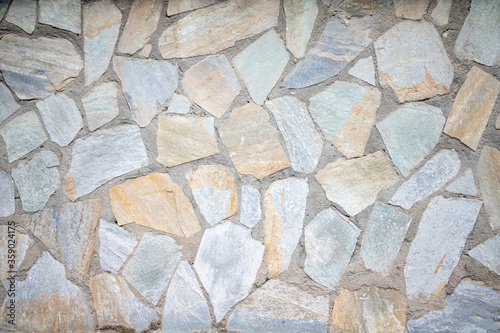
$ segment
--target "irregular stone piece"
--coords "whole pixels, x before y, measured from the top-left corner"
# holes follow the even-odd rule
[[[305,248],[307,255],[305,261],[304,271],[315,281],[325,286],[333,289],[339,281],[353,254],[360,231],[356,226],[331,208],[323,209],[304,229],[305,239]]]
[[[417,202],[427,197],[439,189],[450,180],[457,175],[461,164],[458,154],[453,150],[441,150],[418,171],[412,177],[402,184],[392,198],[389,204],[400,206],[408,210]]]
[[[196,160],[209,156],[220,153],[215,136],[214,118],[210,117],[191,117],[163,114],[158,117],[157,148],[158,154],[157,161],[169,167],[179,165],[188,162]]]
[[[77,34],[81,34],[81,0],[38,0],[39,10],[39,15],[38,22],[73,32]]]
[[[228,329],[242,332],[247,331],[256,332],[278,332],[283,333],[294,332],[298,333],[305,332],[325,332],[328,320],[329,309],[328,305],[329,301],[327,296],[314,296],[308,292],[302,290],[295,286],[279,280],[269,280],[263,286],[259,288],[246,299],[237,306],[230,316],[227,325]]]
[[[485,241],[474,248],[468,252],[469,255],[480,262],[491,270],[500,276],[500,234]]]
[[[118,88],[115,82],[107,82],[109,83],[104,83],[95,87],[87,94],[82,98],[82,102],[84,109],[88,127],[90,131],[93,131],[109,122],[119,115],[119,111],[117,99],[118,95]]]
[[[376,111],[380,105],[381,95],[380,91],[375,88],[364,87],[353,83],[337,81],[324,91],[314,96],[310,100],[310,111],[315,121],[319,126],[327,139],[331,141],[338,150],[348,158],[358,157],[362,156],[369,138],[371,130],[375,122]]]
[[[390,165],[390,161],[386,158],[382,152],[377,152],[357,159],[347,160],[339,159],[327,165],[317,173],[315,177],[325,191],[326,195],[329,200],[339,204],[347,213],[352,216],[357,214],[370,205],[374,203],[379,192],[393,185],[399,178],[397,174]]]
[[[403,176],[408,176],[411,170],[423,160],[435,146],[439,140],[445,121],[441,109],[424,103],[410,103],[404,105],[398,109],[376,125],[376,126],[382,137],[386,147],[392,160]]]
[[[65,182],[63,188],[65,194],[73,201],[93,191],[108,181],[114,178],[148,165],[149,162],[139,127],[132,125],[121,125],[112,128],[100,130],[86,137],[77,139],[72,150],[72,159],[70,169],[65,178]]]
[[[297,245],[302,232],[303,225],[308,192],[309,191],[307,179],[289,178],[273,182],[266,192],[264,199],[265,218],[263,223],[264,237],[264,241],[266,249],[266,260],[269,273],[273,277],[278,275],[288,269],[292,255]]]
[[[189,113],[190,109],[191,103],[187,98],[181,95],[177,94],[174,93],[169,104],[168,109],[169,112],[179,114],[185,114]]]
[[[33,32],[36,26],[37,18],[37,0],[12,0],[9,10],[5,19],[6,21],[15,25],[19,27],[29,34]]]
[[[474,179],[473,173],[471,168],[468,168],[462,176],[458,178],[445,189],[449,192],[473,196],[477,195],[477,190]]]
[[[145,58],[149,58],[150,55],[152,50],[152,45],[150,44],[146,44],[148,45],[145,45],[139,54]]]
[[[310,39],[314,25],[318,12],[317,0],[286,0],[283,4],[285,13],[286,23],[286,46],[294,56],[295,58],[300,59],[304,57],[308,43]]]
[[[452,4],[452,0],[437,0],[437,4],[435,8],[433,10],[431,16],[433,20],[438,24],[436,25],[442,26],[448,24],[450,12]]]
[[[421,100],[448,93],[454,74],[453,69],[439,34],[431,23],[425,22],[403,21],[390,29],[374,43],[378,67],[380,84],[391,86],[400,102]],[[412,1],[403,1],[408,4],[415,3]]]
[[[120,29],[122,14],[120,10],[109,0],[102,0],[84,4],[83,9],[83,27],[84,39],[85,85],[89,85],[99,79],[106,71],[113,53]]]
[[[498,320],[498,314],[500,311],[500,297],[499,293],[492,289],[487,287],[473,285],[462,281],[457,287],[452,295],[448,296],[446,300],[447,305],[443,310],[433,311],[423,317],[409,321],[407,327],[409,333],[446,332],[496,332],[500,330],[500,323]]]
[[[10,91],[4,84],[0,82],[0,124],[12,114],[20,108],[20,106],[15,100],[12,95]]]
[[[32,39],[11,34],[6,34],[0,41],[0,69],[7,84],[20,99],[26,99],[43,98],[64,87],[76,77],[82,69],[83,65],[82,59],[71,42],[62,38],[55,38],[41,37]]]
[[[190,237],[201,229],[198,218],[194,212],[189,200],[184,194],[181,188],[173,183],[169,175],[165,173],[151,173],[149,175],[126,181],[125,183],[115,186],[110,190],[109,194],[111,207],[119,225],[134,223],[170,233],[180,236]]]
[[[340,18],[334,17],[327,24],[320,38],[314,47],[309,51],[304,59],[299,62],[293,71],[283,82],[281,86],[289,88],[304,88],[324,81],[336,75],[341,71],[365,49],[372,41],[370,37],[374,27],[373,20],[365,19],[352,18],[347,26]]]
[[[396,17],[398,17],[415,20],[420,20],[426,13],[429,6],[430,0],[414,0],[410,1],[406,0],[395,0],[394,2]]]
[[[374,86],[376,85],[375,78],[375,70],[372,55],[367,58],[361,58],[347,73],[357,78]]]
[[[141,295],[156,305],[163,294],[181,259],[180,246],[176,244],[172,238],[164,235],[154,235],[151,233],[145,233],[142,238],[137,249],[124,268],[122,275]]]
[[[214,4],[218,2],[217,0],[169,0],[167,10],[167,15],[170,16],[180,13],[208,6]]]
[[[37,103],[36,104],[45,126],[50,136],[51,140],[61,146],[66,146],[72,142],[76,135],[81,129],[83,124],[81,115],[74,101],[63,93],[56,93]]]
[[[243,81],[245,82],[252,100],[257,104],[262,105],[270,92],[274,88],[289,60],[289,55],[281,40],[273,28],[254,42],[234,57],[233,63]]]
[[[14,186],[13,181],[8,173],[1,171],[0,174],[0,217],[7,217],[15,213],[15,209]]]
[[[442,291],[459,260],[467,238],[476,221],[482,202],[478,200],[462,198],[445,198],[437,196],[431,200],[424,213],[418,226],[418,230],[410,248],[405,267],[405,279],[408,298],[414,299],[419,298],[428,299],[432,294],[439,295]]]
[[[493,76],[485,72],[477,67],[473,67],[469,72],[465,81],[458,93],[454,101],[452,109],[449,115],[445,126],[443,132],[453,137],[457,138],[462,142],[474,150],[478,148],[479,143],[493,109],[496,100],[500,91],[500,82]]]
[[[115,71],[119,77],[122,83],[122,88],[133,118],[141,128],[147,126],[161,109],[161,107],[178,87],[178,75],[177,68],[170,63],[166,61],[127,58],[123,57],[114,57],[113,63]]]
[[[211,56],[194,65],[185,72],[182,82],[183,89],[186,95],[193,101],[215,117],[220,118],[227,110],[231,105],[236,96],[240,93],[241,88],[230,64],[224,55],[218,56]]]
[[[138,243],[136,239],[129,234],[126,230],[106,221],[101,218],[99,225],[99,239],[100,243],[99,252],[100,263],[103,270],[109,271],[117,274],[120,268]]]
[[[382,289],[372,286],[368,287],[362,287],[360,290],[352,291],[342,288],[340,294],[335,300],[332,315],[332,328],[340,330],[344,332],[406,332],[406,312],[407,302],[404,296],[397,291],[392,289]]]
[[[485,209],[488,216],[490,225],[494,229],[500,228],[500,150],[488,146],[484,146],[482,150],[481,155],[476,168],[476,173],[479,183],[479,187],[481,191],[485,206]]]
[[[361,246],[361,255],[367,268],[387,276],[391,270],[412,219],[408,216],[389,206],[380,203],[376,203],[373,208],[368,224],[365,229]]]
[[[251,230],[228,221],[206,230],[201,241],[195,261],[194,266],[199,278],[208,294],[215,313],[216,321],[220,322],[231,307],[247,297],[256,277],[257,272],[261,264],[264,252],[264,246],[251,237]]]
[[[241,187],[241,193],[240,222],[249,228],[253,228],[261,219],[261,197],[259,191],[250,185],[246,185]]]
[[[94,276],[90,280],[90,289],[96,311],[99,327],[120,326],[132,329],[139,332],[149,328],[152,321],[158,319],[158,314],[156,310],[143,304],[133,293],[130,289],[125,279],[118,275],[105,273]]]
[[[219,134],[225,147],[226,147],[238,173],[245,175],[252,175],[258,179],[260,179],[290,166],[282,147],[278,139],[277,130],[269,124],[269,120],[267,112],[256,104],[250,103],[245,106],[231,111],[228,118],[222,123],[219,129]]]
[[[213,54],[233,46],[236,41],[247,38],[272,28],[277,24],[280,2],[275,0],[230,0],[192,12],[183,18],[168,26],[159,39],[158,46],[163,59],[192,57],[202,55]]]
[[[177,332],[179,333],[197,331],[210,331],[211,327],[211,319],[208,307],[207,302],[199,285],[195,273],[187,261],[181,261],[171,281],[166,295],[165,304],[163,311],[163,321],[162,332]]]
[[[64,264],[73,275],[83,281],[87,280],[87,276],[89,269],[93,253],[94,241],[94,234],[101,211],[101,200],[88,200],[75,203],[68,203],[58,207],[49,207],[42,211],[31,216],[27,221],[27,229],[31,231],[41,242],[47,246],[53,256],[59,261]]]
[[[1,225],[0,228],[0,249],[2,254],[0,257],[1,281],[6,290],[10,289],[11,280],[8,280],[12,274],[8,272],[17,272],[23,261],[29,247],[35,243],[27,234],[20,233],[15,226]],[[13,250],[12,244],[15,244],[14,248],[15,250],[15,262],[12,262],[12,254],[9,249]]]

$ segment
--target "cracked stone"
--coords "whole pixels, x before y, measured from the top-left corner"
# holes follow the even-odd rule
[[[10,175],[6,172],[0,171],[0,217],[7,217],[15,213],[15,205],[14,188],[14,184],[12,179]]]
[[[375,78],[375,69],[372,56],[366,58],[361,58],[347,73],[357,78],[374,86],[376,85]]]
[[[0,124],[11,115],[20,108],[20,106],[15,100],[11,92],[4,84],[0,82]]]
[[[29,34],[31,34],[35,29],[37,21],[37,0],[13,0],[9,8],[9,10],[5,18],[5,21],[13,24],[19,27]]]
[[[167,10],[167,15],[170,16],[189,11],[209,6],[218,2],[217,0],[169,0]]]
[[[259,191],[252,186],[248,185],[241,187],[241,193],[240,216],[240,222],[249,228],[253,228],[262,218],[261,207],[261,196]]]
[[[38,21],[41,23],[50,25],[54,27],[59,28],[73,32],[77,34],[81,34],[81,0],[38,0],[39,10],[39,16]]]
[[[446,189],[449,192],[473,196],[476,196],[477,190],[474,179],[473,173],[471,168],[468,168],[464,173],[464,174],[451,183]]]
[[[500,151],[494,147],[484,146],[481,153],[479,160],[476,167],[476,173],[478,180],[487,215],[491,226],[494,230],[500,228]]]
[[[120,268],[138,243],[136,239],[132,236],[123,228],[121,228],[114,224],[101,219],[99,223],[99,239],[100,243],[99,252],[100,263],[103,270],[109,271],[117,274]]]
[[[82,102],[84,109],[88,127],[91,132],[108,123],[119,115],[119,110],[117,98],[118,98],[118,88],[116,83],[112,82],[108,82],[94,87],[91,91],[82,98]]]

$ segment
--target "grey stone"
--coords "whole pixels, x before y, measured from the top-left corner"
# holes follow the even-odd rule
[[[241,187],[241,195],[240,218],[240,222],[246,226],[252,228],[260,221],[262,217],[261,208],[261,196],[259,191],[252,186],[246,185]]]
[[[109,122],[119,115],[119,110],[117,98],[118,96],[118,88],[115,82],[107,82],[109,83],[104,83],[95,87],[87,94],[82,98],[82,102],[84,109],[88,127],[90,131],[93,131]]]
[[[59,28],[73,32],[77,34],[81,34],[81,0],[38,0],[39,10],[39,16],[38,21],[41,23],[50,25]]]
[[[181,333],[199,331],[209,331],[211,328],[211,320],[207,302],[199,285],[197,279],[193,270],[187,261],[181,261],[170,283],[166,296],[162,319],[163,321],[162,332],[172,332]]]
[[[36,154],[28,161],[22,161],[16,167],[12,169],[12,177],[16,185],[22,204],[23,210],[27,212],[34,212],[42,209],[45,205],[51,196],[58,188],[60,184],[60,176],[56,167],[59,165],[60,161],[57,155],[51,151],[41,151]]]
[[[318,12],[317,0],[285,0],[283,3],[286,21],[286,45],[295,58],[300,59],[304,57],[312,32]]]
[[[329,208],[320,212],[305,228],[305,248],[307,255],[305,261],[304,271],[314,280],[323,285],[333,289],[339,281],[353,254],[360,231],[356,226],[331,208]]]
[[[109,271],[116,274],[125,261],[138,243],[136,239],[128,233],[125,229],[101,219],[99,224],[99,239],[100,243],[99,252],[100,263],[103,270]]]
[[[33,32],[36,26],[37,18],[37,0],[13,0],[9,8],[9,10],[5,19],[6,21],[15,25],[19,27],[29,34]]]
[[[375,78],[375,70],[372,55],[367,58],[361,58],[347,73],[357,78],[374,86],[376,85]]]
[[[500,66],[500,3],[496,0],[471,0],[470,11],[456,40],[455,47],[455,52],[459,58],[463,59],[472,60],[488,66]]]
[[[169,0],[167,10],[167,15],[170,16],[184,12],[193,10],[211,5],[220,2],[217,0]]]
[[[11,280],[8,279],[12,276],[9,272],[18,272],[19,268],[23,262],[29,248],[35,243],[28,234],[20,233],[19,229],[9,224],[10,225],[0,225],[0,250],[2,254],[0,256],[0,267],[1,271],[0,276],[1,282],[6,290],[10,289]],[[15,242],[15,254],[16,254],[14,262],[12,262],[12,253],[8,251],[10,248],[12,252],[12,242]]]
[[[464,174],[451,183],[446,189],[449,192],[473,196],[477,195],[477,190],[474,179],[473,173],[471,168],[468,168],[464,173]]]
[[[246,299],[236,306],[229,318],[227,326],[230,330],[245,332],[263,332],[283,333],[294,332],[298,333],[305,332],[325,332],[329,317],[329,301],[328,296],[317,296],[304,291],[293,285],[279,280],[269,280],[263,286],[259,288]]]
[[[194,264],[195,269],[202,284],[210,297],[217,323],[222,320],[231,307],[247,297],[256,277],[257,272],[261,264],[264,252],[264,246],[251,237],[251,230],[227,221],[215,227],[206,230],[201,241]]]
[[[438,24],[436,25],[442,26],[448,24],[450,12],[452,4],[452,0],[438,0],[436,6],[433,10],[431,14],[432,19]]]
[[[145,233],[142,238],[137,249],[125,266],[122,274],[129,283],[144,297],[156,305],[163,294],[181,259],[180,246],[170,237],[163,235],[154,235],[151,233]]]
[[[408,210],[417,202],[427,197],[439,189],[450,180],[457,175],[461,164],[458,154],[453,150],[441,150],[407,181],[403,183],[391,199],[390,204],[400,206]]]
[[[65,194],[73,201],[80,197],[92,192],[100,186],[110,180],[114,178],[148,165],[149,162],[139,127],[132,125],[121,125],[112,128],[100,130],[86,137],[77,139],[73,147],[71,164],[69,172],[65,175],[65,183],[63,187]]]
[[[189,113],[190,109],[191,103],[188,98],[185,97],[181,95],[177,94],[174,93],[170,101],[168,108],[168,112],[179,114],[185,114]]]
[[[283,136],[292,168],[296,171],[300,172],[309,173],[313,171],[317,165],[322,152],[323,145],[323,141],[321,136],[316,129],[305,104],[294,97],[288,96],[284,96],[266,102],[266,106],[271,110],[277,123],[279,129]]]
[[[477,260],[500,276],[500,234],[485,241],[474,248],[468,252],[469,256]]]
[[[500,113],[499,116],[498,115],[495,125],[495,127],[498,131],[500,128]]]
[[[1,22],[4,16],[7,11],[8,7],[10,3],[10,0],[0,0],[0,22]]]
[[[0,81],[0,124],[12,114],[20,108],[20,106],[15,100],[12,94],[8,88],[2,83]]]
[[[14,185],[12,179],[8,173],[2,171],[0,174],[0,217],[7,217],[15,213]]]
[[[500,152],[498,149],[484,145],[479,160],[476,167],[476,176],[478,180],[480,189],[485,206],[485,210],[487,214],[490,226],[494,229],[500,228]]]
[[[372,41],[370,35],[373,29],[373,22],[368,19],[363,19],[353,18],[349,21],[349,25],[344,24],[341,19],[334,17],[327,24],[321,36],[315,46],[307,53],[305,58],[299,62],[291,74],[285,79],[281,85],[288,88],[304,88],[324,81],[336,75],[341,71],[365,49]]]
[[[430,0],[410,0],[412,1],[404,0],[395,0],[394,3],[396,17],[398,17],[415,20],[420,20],[426,13],[429,6]]]
[[[411,245],[405,267],[405,276],[407,296],[411,299],[421,298],[427,300],[432,294],[439,295],[442,291],[459,260],[469,233],[473,228],[483,202],[478,200],[462,198],[444,198],[436,195],[431,201],[424,212],[418,227],[417,233]]]
[[[367,268],[387,276],[391,270],[395,259],[399,251],[411,221],[410,217],[387,205],[376,203],[373,208],[368,224],[365,229],[361,246],[361,255]]]

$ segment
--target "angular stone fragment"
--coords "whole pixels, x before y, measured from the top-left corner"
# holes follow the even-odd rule
[[[330,207],[320,212],[305,228],[305,248],[307,255],[305,261],[304,271],[315,281],[325,286],[333,289],[339,281],[353,254],[360,231],[356,226]]]
[[[458,178],[445,189],[449,192],[473,196],[477,195],[477,190],[474,179],[473,173],[471,168],[468,168],[462,176]]]
[[[118,95],[118,88],[115,82],[107,82],[109,83],[104,83],[95,87],[87,94],[82,98],[82,102],[84,109],[88,127],[90,131],[93,131],[109,122],[119,115],[119,111],[117,99]]]
[[[99,327],[119,326],[128,328],[140,332],[148,328],[153,320],[158,319],[158,314],[156,310],[143,304],[133,293],[130,289],[125,279],[117,275],[104,273],[95,276],[90,279],[90,289],[96,311]]]
[[[0,124],[12,114],[20,108],[20,106],[15,100],[13,97],[12,93],[10,91],[4,84],[0,82]]]
[[[190,237],[201,229],[198,218],[194,212],[192,206],[180,187],[173,183],[169,175],[165,173],[151,173],[149,175],[126,181],[125,183],[115,186],[110,190],[109,194],[111,207],[119,225],[134,223],[170,233],[180,236]]]
[[[14,186],[13,181],[8,173],[1,171],[0,174],[0,217],[7,217],[15,213],[15,209]]]
[[[240,222],[249,228],[253,228],[261,219],[261,199],[260,192],[256,189],[249,185],[245,185],[247,186],[242,186],[241,191]]]
[[[148,165],[149,162],[139,127],[132,125],[121,125],[112,128],[100,130],[86,137],[77,139],[73,146],[71,166],[69,171],[65,177],[65,182],[63,188],[65,194],[73,201],[93,191],[108,181],[114,178]]]
[[[194,266],[199,278],[210,297],[217,323],[221,321],[229,310],[237,303],[246,298],[255,280],[257,272],[261,264],[264,252],[264,246],[251,237],[251,230],[228,221],[206,230],[201,241],[195,261]]]
[[[208,6],[216,3],[220,1],[214,0],[169,0],[167,10],[167,15],[170,16],[180,13]]]
[[[289,60],[289,55],[281,40],[273,28],[233,58],[233,63],[243,81],[245,82],[252,100],[257,104],[262,105],[270,92],[274,88]]]
[[[357,159],[347,160],[339,159],[327,165],[317,173],[315,177],[325,191],[326,195],[329,200],[339,204],[347,213],[352,216],[357,214],[370,205],[374,203],[379,192],[393,185],[399,178],[397,174],[390,165],[390,161],[386,158],[382,152],[377,152]]]
[[[431,16],[433,20],[438,24],[436,25],[442,26],[448,24],[450,12],[452,4],[452,0],[438,0],[436,6],[433,10]]]
[[[325,332],[328,320],[329,309],[328,305],[329,301],[327,296],[314,296],[308,292],[304,291],[293,285],[279,280],[269,280],[246,299],[237,306],[230,316],[227,325],[228,329],[241,332],[248,331],[257,333],[262,332],[298,333],[307,332]]]
[[[327,24],[320,38],[314,47],[307,54],[305,58],[299,62],[291,74],[285,79],[281,85],[288,88],[304,88],[324,81],[336,75],[341,71],[365,49],[373,40],[369,37],[374,29],[373,20],[365,19],[352,18],[347,26],[340,18],[334,17]]]
[[[476,167],[476,173],[485,206],[485,209],[488,216],[490,225],[494,229],[500,228],[500,150],[488,146],[484,146],[480,158]]]
[[[452,109],[449,115],[445,126],[443,132],[453,137],[457,138],[475,151],[478,146],[500,91],[500,81],[490,74],[487,73],[477,67],[473,67],[469,72],[465,81],[458,93],[454,101]]]
[[[375,78],[375,70],[372,56],[366,58],[361,58],[347,73],[357,78],[374,86],[376,85]]]
[[[29,247],[35,243],[27,234],[20,233],[15,226],[5,225],[0,225],[0,249],[2,254],[0,256],[1,282],[6,290],[10,289],[10,285],[12,280],[8,280],[11,275],[9,272],[17,272],[23,261]],[[12,253],[8,249],[15,249],[15,258],[13,263]]]
[[[231,111],[228,118],[220,125],[219,134],[223,143],[227,149],[236,169],[240,174],[253,176],[260,179],[290,166],[282,147],[278,139],[277,130],[269,124],[269,118],[267,113],[260,106],[250,103],[245,106]]]
[[[101,219],[99,223],[99,239],[100,243],[99,252],[100,263],[103,270],[109,271],[116,274],[125,261],[138,243],[136,239],[129,234],[126,230],[106,221]]]
[[[178,87],[178,75],[177,68],[169,62],[165,61],[138,59],[119,57],[114,57],[113,63],[115,71],[119,77],[122,83],[122,88],[133,118],[141,128],[147,126],[161,109],[161,107]]]
[[[152,45],[150,44],[146,44],[143,48],[139,54],[143,57],[145,58],[149,58],[150,55],[152,50]]]
[[[453,69],[439,34],[431,23],[425,22],[403,21],[393,27],[378,39],[374,43],[377,60],[380,84],[389,85],[394,91],[400,103],[411,101],[421,100],[448,93],[454,74]],[[403,1],[409,4],[414,2],[410,1]]]
[[[337,81],[322,92],[314,96],[310,100],[310,111],[315,121],[322,130],[326,138],[331,141],[338,150],[348,158],[358,157],[362,156],[369,138],[371,130],[375,122],[376,111],[380,105],[381,95],[380,91],[375,88],[364,87],[353,83]]]
[[[6,21],[15,25],[19,27],[29,34],[33,32],[36,26],[37,18],[37,0],[13,0],[9,8],[9,10],[5,19]]]
[[[187,98],[181,95],[177,94],[174,93],[169,104],[168,109],[169,112],[179,114],[185,114],[189,113],[190,109],[191,103]]]
[[[280,2],[275,0],[230,0],[192,12],[183,18],[170,25],[159,38],[158,45],[161,54],[164,59],[190,57],[202,55],[213,54],[233,46],[236,41],[247,38],[272,28],[277,24]]]
[[[276,276],[288,269],[292,255],[297,245],[302,232],[303,225],[308,192],[309,191],[307,179],[289,178],[273,182],[265,194],[264,201],[265,218],[263,223],[264,235],[264,241],[266,249],[266,260],[269,273],[272,276]]]
[[[178,333],[197,331],[209,331],[211,328],[211,319],[207,302],[199,285],[195,273],[187,261],[181,261],[171,281],[166,295],[165,304],[163,311],[163,323],[162,332],[180,332]]]
[[[361,255],[367,268],[387,276],[391,270],[395,259],[398,253],[412,219],[408,216],[389,206],[380,203],[376,203],[373,208],[368,224],[365,229],[361,246]]]
[[[64,87],[76,77],[83,68],[83,63],[73,44],[68,40],[61,38],[56,38],[40,37],[33,39],[10,34],[4,35],[0,42],[0,69],[2,72],[6,83],[20,99],[26,99],[43,98]]]
[[[122,275],[141,295],[156,305],[163,294],[181,259],[180,246],[170,237],[163,235],[154,235],[150,232],[143,235],[137,249],[124,268]]]
[[[220,152],[216,141],[214,123],[214,118],[210,117],[191,117],[163,114],[158,117],[157,148],[158,154],[157,161],[169,167],[175,166],[216,154]]]
[[[439,140],[445,121],[441,109],[424,103],[410,103],[404,105],[376,125],[376,126],[382,137],[386,147],[392,160],[403,176],[408,176],[412,168],[419,164],[424,158],[435,146]]]
[[[394,3],[396,15],[398,17],[415,20],[420,20],[426,13],[429,6],[430,0],[410,0],[412,1],[404,0],[395,0]]]
[[[185,72],[182,82],[183,89],[185,93],[191,100],[216,117],[219,118],[224,114],[231,105],[236,96],[240,93],[241,88],[230,64],[224,55],[218,56],[211,56],[194,65]]]
[[[318,8],[317,1],[313,0],[286,0],[283,4],[286,21],[286,46],[294,56],[295,58],[300,59],[304,57],[309,40],[311,36],[318,12]]]
[[[469,255],[480,262],[491,270],[500,276],[500,234],[485,241],[474,248],[468,252]]]
[[[73,32],[77,34],[81,34],[81,0],[38,0],[39,10],[39,16],[38,21],[41,23],[50,25],[54,27],[59,28]]]
[[[439,189],[450,180],[457,175],[461,164],[458,154],[453,150],[441,150],[418,171],[412,177],[402,184],[391,199],[390,204],[400,206],[408,210],[417,202],[427,197]]]
[[[405,279],[408,298],[414,299],[419,298],[428,299],[432,294],[439,295],[447,283],[452,272],[459,260],[467,238],[476,221],[482,202],[478,200],[462,198],[445,198],[437,196],[431,200],[424,213],[418,227],[417,233],[411,245],[405,267]]]
[[[406,298],[397,291],[392,289],[382,289],[372,286],[368,287],[362,287],[360,290],[352,291],[342,288],[340,294],[335,300],[332,315],[332,327],[343,332],[406,332],[406,312],[407,302]]]
[[[47,246],[53,256],[59,261],[64,264],[73,275],[83,281],[87,280],[87,276],[89,269],[93,253],[94,241],[94,234],[101,211],[101,200],[88,200],[75,203],[68,203],[58,207],[49,207],[42,211],[31,216],[27,221],[27,229],[31,231],[41,242]]]

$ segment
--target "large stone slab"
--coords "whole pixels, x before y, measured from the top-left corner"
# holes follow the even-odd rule
[[[289,60],[289,55],[281,40],[273,28],[243,50],[233,58],[233,63],[238,72],[248,89],[251,98],[257,104],[262,105],[271,91],[278,81]]]
[[[474,248],[468,252],[468,255],[472,257],[480,262],[491,270],[500,276],[500,234],[485,241]]]
[[[426,13],[430,3],[430,0],[414,0],[410,1],[404,0],[395,0],[394,2],[396,17],[398,17],[415,20],[420,20]]]
[[[260,179],[290,166],[282,147],[278,139],[277,130],[270,125],[268,113],[259,106],[253,103],[249,103],[245,106],[231,111],[228,118],[224,120],[219,129],[219,134],[225,147],[226,147],[238,173],[245,175],[252,175],[257,178]]]
[[[371,130],[375,122],[376,112],[380,105],[381,95],[380,91],[375,88],[364,87],[354,83],[337,81],[323,91],[310,98],[310,111],[314,119],[325,135],[326,139],[330,140],[338,150],[348,158],[361,157],[364,153],[365,147],[370,135]]]
[[[376,85],[375,78],[375,69],[372,56],[365,58],[361,58],[347,73],[357,78],[374,86]]]
[[[480,158],[476,167],[476,174],[484,203],[486,212],[488,216],[490,225],[494,229],[500,228],[500,151],[494,147],[484,146],[482,150]]]
[[[392,160],[403,176],[408,176],[411,170],[421,162],[430,152],[436,145],[439,140],[445,121],[441,109],[424,103],[410,103],[404,105],[398,109],[376,125],[376,126],[382,137],[389,154]]]
[[[14,186],[13,181],[9,174],[0,170],[0,217],[7,217],[15,213],[15,207]],[[259,202],[260,204],[260,199]]]
[[[347,26],[340,18],[334,17],[327,24],[323,32],[315,46],[307,53],[305,58],[299,62],[293,71],[283,82],[281,86],[289,88],[304,88],[324,81],[336,75],[341,71],[365,49],[372,41],[370,36],[374,29],[373,21],[366,19],[352,18]]]
[[[305,250],[307,255],[305,261],[304,271],[315,281],[325,286],[333,289],[339,281],[353,254],[360,231],[356,226],[330,207],[321,211],[305,228]]]
[[[94,87],[91,91],[82,98],[82,102],[85,112],[85,116],[89,130],[93,131],[109,122],[119,115],[119,110],[117,98],[118,98],[118,88],[116,83],[112,82],[108,82]]]
[[[260,221],[262,216],[261,207],[261,196],[259,191],[250,185],[246,185],[241,187],[241,192],[240,215],[240,222],[250,228],[252,228]]]
[[[297,333],[308,332],[325,332],[328,321],[329,307],[329,301],[327,296],[314,296],[308,292],[300,289],[296,286],[279,280],[269,280],[263,286],[259,288],[246,299],[236,306],[229,318],[227,326],[229,330],[239,331],[284,333],[293,332]]]
[[[305,0],[285,0],[283,4],[286,22],[286,47],[288,48],[295,58],[300,59],[304,57],[312,32],[318,12],[318,8],[317,1]]]
[[[11,34],[6,34],[0,41],[0,69],[7,84],[20,99],[30,99],[46,97],[56,91],[61,89],[74,79],[79,74],[83,67],[83,63],[73,44],[68,40],[61,38],[40,37],[32,39]]]
[[[99,239],[100,243],[99,252],[100,263],[102,269],[117,274],[120,268],[138,243],[136,239],[132,236],[124,229],[114,224],[101,219],[99,223]]]
[[[20,108],[20,106],[15,100],[10,90],[1,82],[0,83],[0,124],[12,114]]]
[[[161,107],[178,87],[178,75],[177,68],[169,62],[165,61],[138,59],[119,57],[114,57],[113,61],[114,69],[122,83],[122,88],[133,118],[141,127],[146,127],[161,109]]]
[[[37,0],[13,0],[10,6],[9,5],[9,10],[5,18],[6,22],[11,23],[19,27],[29,34],[31,34],[35,29],[37,21]]]
[[[452,4],[452,0],[438,0],[436,6],[433,10],[431,14],[432,19],[440,26],[444,26],[444,25],[448,24],[449,18],[450,13]]]
[[[108,181],[114,178],[148,165],[149,162],[144,144],[142,140],[140,129],[134,125],[121,125],[111,128],[97,131],[86,137],[77,139],[73,146],[71,166],[65,177],[65,182],[63,188],[65,194],[73,201],[85,195],[90,193]]]
[[[405,267],[405,276],[407,296],[412,299],[420,298],[427,299],[432,295],[439,295],[442,291],[459,260],[467,238],[476,221],[482,202],[478,200],[462,198],[446,198],[437,195],[430,202],[422,216],[417,233],[411,245]]]
[[[446,186],[446,191],[465,195],[474,196],[477,194],[477,189],[475,183],[472,169],[468,168],[463,175],[459,177],[454,181],[447,187]]]
[[[209,7],[200,9],[189,14],[183,18],[170,25],[159,38],[158,45],[161,54],[164,59],[190,57],[202,55],[213,54],[233,46],[236,41],[247,38],[272,28],[277,24],[280,2],[275,0],[229,0]]]
[[[81,0],[38,0],[39,14],[38,21],[41,23],[50,25],[54,27],[70,31],[76,34],[81,34]]]
[[[167,15],[170,16],[180,13],[208,6],[214,4],[218,2],[218,0],[169,0],[167,10]]]
[[[228,221],[206,230],[201,241],[194,264],[198,276],[209,296],[217,322],[221,321],[229,310],[236,304],[247,297],[256,277],[257,272],[261,264],[264,252],[264,245],[251,238],[251,230]]]
[[[111,207],[119,225],[134,223],[173,234],[179,236],[190,237],[201,229],[199,221],[188,198],[183,193],[182,188],[173,183],[169,175],[165,173],[152,173],[148,175],[127,181],[110,189],[109,195]]]
[[[423,22],[403,21],[393,27],[374,42],[379,74],[379,80],[381,84],[390,86],[394,91],[400,103],[411,101],[421,100],[448,93],[454,74],[453,69],[439,34],[431,23]],[[414,2],[404,1],[409,4]]]
[[[0,268],[1,270],[0,279],[6,291],[7,290],[15,288],[10,288],[13,281],[11,278],[13,274],[9,272],[17,273],[24,259],[29,248],[35,243],[28,234],[20,233],[16,228],[15,224],[9,221],[8,225],[0,225],[0,250],[2,251],[0,257]],[[15,257],[12,256],[15,252]]]
[[[330,163],[317,173],[315,177],[325,191],[328,199],[338,204],[350,215],[356,215],[370,205],[374,203],[379,192],[393,185],[399,178],[397,174],[391,166],[390,162],[381,151],[356,159],[348,160],[338,159],[334,162]]]

